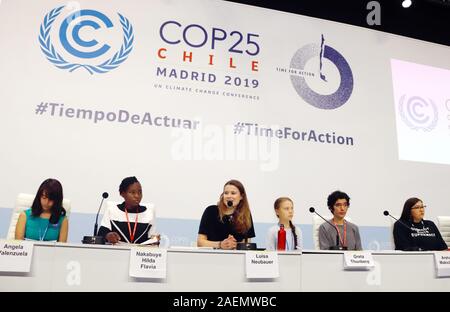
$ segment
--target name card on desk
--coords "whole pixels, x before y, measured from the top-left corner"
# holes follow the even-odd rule
[[[160,249],[140,247],[133,247],[130,251],[130,257],[129,274],[131,277],[144,278],[166,278],[167,250],[165,249]]]
[[[28,241],[14,241],[0,240],[0,272],[30,272],[31,263],[33,250],[33,243]]]
[[[260,252],[256,251],[246,251],[246,278],[279,278],[279,267],[278,256],[277,252],[270,252],[264,251]]]
[[[443,251],[439,252],[435,252],[434,255],[436,271],[437,277],[450,277],[450,252],[446,251]]]
[[[375,266],[371,252],[365,251],[345,251],[344,254],[344,270],[369,270],[373,268]]]

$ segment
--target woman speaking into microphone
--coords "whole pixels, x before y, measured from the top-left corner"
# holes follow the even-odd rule
[[[226,182],[219,200],[218,204],[209,206],[205,209],[200,222],[197,241],[198,247],[211,247],[219,249],[236,249],[237,243],[245,240],[249,241],[249,239],[255,237],[255,233],[251,214],[245,189],[241,182],[233,180]]]

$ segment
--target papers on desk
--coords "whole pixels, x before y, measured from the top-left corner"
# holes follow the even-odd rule
[[[153,237],[143,242],[138,244],[134,243],[131,243],[119,241],[116,245],[157,245],[157,244],[159,241],[157,237]]]
[[[139,244],[142,245],[148,245],[157,244],[159,241],[157,237],[153,237]]]

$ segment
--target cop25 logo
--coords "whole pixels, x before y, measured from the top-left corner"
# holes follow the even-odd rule
[[[123,42],[119,50],[114,53],[111,52],[112,47],[106,43],[102,45],[96,39],[86,40],[86,37],[90,37],[102,28],[110,29],[114,27],[112,21],[104,14],[96,10],[84,9],[72,12],[60,22],[58,32],[60,45],[65,51],[64,55],[69,56],[71,61],[56,50],[55,46],[52,42],[52,27],[56,25],[55,21],[62,12],[65,6],[61,6],[52,10],[46,15],[40,27],[39,38],[40,48],[48,60],[58,68],[72,72],[82,67],[91,74],[98,73],[106,73],[116,68],[124,62],[128,57],[133,48],[134,35],[132,26],[128,19],[119,13],[118,13],[123,35]],[[86,36],[86,31],[91,31],[90,36]],[[105,60],[106,55],[110,56]],[[84,30],[84,37],[82,34]]]
[[[324,109],[335,109],[345,104],[351,96],[353,89],[353,76],[351,68],[345,58],[336,50],[330,46],[325,44],[324,36],[322,34],[321,39],[321,44],[313,43],[305,45],[297,51],[292,58],[290,64],[291,82],[298,95],[309,104],[317,108]]]

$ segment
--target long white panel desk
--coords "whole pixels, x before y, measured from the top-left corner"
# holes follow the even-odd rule
[[[433,252],[410,253],[390,251],[384,252],[372,252],[376,267],[370,271],[343,271],[343,253],[330,251],[305,251],[301,253],[279,253],[279,278],[263,280],[250,280],[246,278],[245,267],[245,251],[208,250],[183,248],[169,248],[167,255],[167,279],[138,279],[129,277],[130,246],[101,246],[51,243],[35,243],[30,273],[24,274],[0,273],[0,291],[187,291],[199,292],[224,291],[267,291],[271,292],[288,291],[450,291],[450,278],[436,278]]]
[[[245,268],[245,251],[234,251],[172,248],[168,250],[167,259],[167,279],[138,279],[129,277],[130,246],[83,245],[46,243],[35,243],[33,251],[31,270],[30,274],[16,274],[0,273],[0,291],[192,291],[196,292],[219,291],[301,291],[300,285],[301,255],[297,253],[283,253],[279,255],[280,278],[266,280],[246,279]]]
[[[434,259],[434,254],[430,252],[375,251],[372,253],[375,264],[375,268],[369,271],[347,271],[343,270],[343,252],[331,251],[304,251],[302,258],[301,282],[303,291],[416,291],[420,292],[427,291],[450,291],[450,278],[436,278]]]

